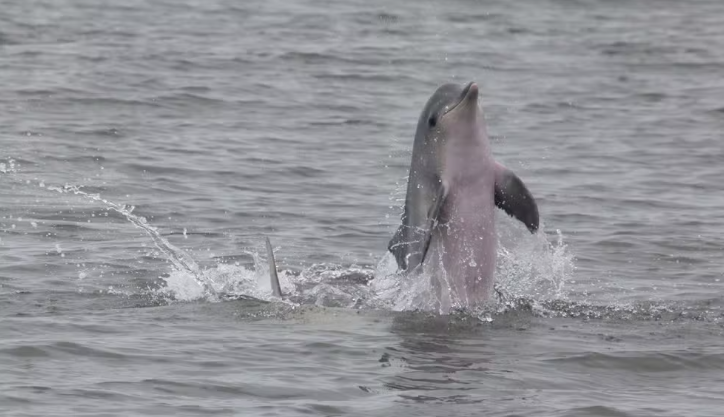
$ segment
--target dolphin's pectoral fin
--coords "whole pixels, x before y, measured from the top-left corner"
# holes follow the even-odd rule
[[[503,210],[509,215],[522,222],[528,229],[532,233],[537,232],[539,225],[539,214],[536,202],[531,194],[522,181],[515,173],[497,163],[496,172],[494,197],[495,199],[495,205]]]
[[[404,234],[405,225],[401,225],[397,230],[393,237],[390,241],[388,245],[388,249],[394,256],[400,269],[405,270],[407,269],[407,256],[408,248],[409,244],[405,240]]]
[[[283,296],[279,282],[276,265],[274,257],[273,250],[272,246],[268,237],[266,239],[267,258],[268,256],[270,278],[272,291],[273,295],[280,298],[283,298]]]
[[[424,200],[427,208],[425,215],[420,216],[420,220],[410,225],[407,224],[407,219],[403,217],[403,223],[397,230],[395,234],[389,243],[388,250],[395,256],[399,269],[406,271],[412,271],[419,267],[424,261],[432,239],[432,233],[438,222],[440,214],[447,192],[447,188],[441,183],[434,193],[434,197]]]
[[[443,205],[447,192],[446,188],[441,182],[428,213],[428,226],[425,230],[422,243],[423,243],[422,251],[420,261],[421,265],[424,261],[431,242],[433,229],[437,225],[441,209]]]

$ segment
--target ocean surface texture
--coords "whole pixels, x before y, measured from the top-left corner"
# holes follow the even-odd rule
[[[4,416],[557,416],[561,417],[722,416],[724,406],[724,3],[720,1],[639,0],[450,1],[208,0],[3,0],[0,10],[0,414]],[[481,308],[441,315],[422,301],[430,283],[399,277],[385,246],[399,223],[417,118],[425,102],[440,84],[477,82],[495,157],[523,179],[538,201],[543,226],[536,236],[501,212],[496,214],[500,241],[496,277],[502,295]],[[264,237],[273,243],[286,300],[271,296]]]

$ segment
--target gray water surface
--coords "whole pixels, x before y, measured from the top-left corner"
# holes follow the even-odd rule
[[[182,0],[173,1],[8,0],[0,7],[0,412],[4,415],[479,416],[720,416],[724,405],[724,263],[720,260],[724,244],[724,4],[716,1],[642,1],[378,2]],[[437,85],[477,81],[496,159],[517,172],[537,199],[544,226],[536,237],[502,214],[497,217],[501,242],[497,278],[507,298],[484,310],[443,315],[421,310],[398,285],[385,245],[398,224],[417,115]],[[287,302],[271,298],[263,247],[265,235],[274,243]]]

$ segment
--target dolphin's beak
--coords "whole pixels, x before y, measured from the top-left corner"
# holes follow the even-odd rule
[[[461,93],[459,100],[456,104],[450,107],[445,113],[448,113],[459,107],[466,107],[475,108],[477,104],[479,92],[479,88],[475,82],[470,82]]]
[[[466,87],[462,93],[463,97],[462,101],[469,101],[477,104],[479,92],[479,88],[475,82],[470,82]]]

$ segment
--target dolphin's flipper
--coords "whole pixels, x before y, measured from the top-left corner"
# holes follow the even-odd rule
[[[528,229],[532,233],[537,232],[539,225],[539,214],[536,202],[533,197],[520,178],[512,171],[499,164],[496,164],[495,187],[494,197],[496,206],[502,209],[509,215],[522,222]]]
[[[407,269],[407,255],[409,243],[405,242],[405,230],[406,226],[404,224],[399,227],[390,241],[388,245],[388,250],[393,254],[400,269],[405,270]]]
[[[424,261],[431,242],[432,234],[434,227],[437,225],[441,207],[442,207],[446,196],[446,189],[442,183],[440,184],[427,216],[428,220],[428,226],[424,231],[423,246],[419,264],[422,264]]]
[[[272,246],[268,237],[266,237],[266,245],[270,276],[272,292],[275,297],[283,298],[283,296],[279,282],[276,265],[274,257],[273,250]]]
[[[403,223],[397,230],[395,234],[389,243],[388,249],[394,256],[400,269],[406,271],[411,271],[420,266],[424,260],[430,245],[433,229],[437,224],[440,210],[443,205],[447,190],[441,182],[435,191],[434,189],[434,196],[426,198],[427,207],[417,213],[421,214],[411,219],[403,218]]]

